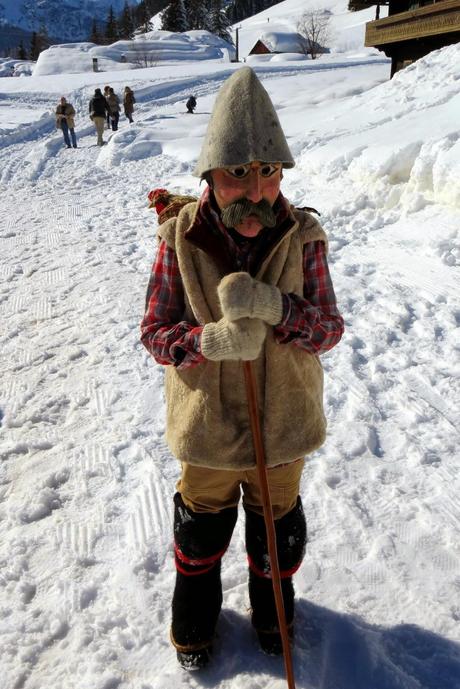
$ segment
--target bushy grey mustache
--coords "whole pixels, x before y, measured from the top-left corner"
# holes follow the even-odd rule
[[[234,228],[242,222],[248,216],[253,215],[257,217],[264,227],[274,227],[276,223],[276,216],[271,205],[266,199],[262,199],[258,203],[254,203],[244,197],[232,203],[228,206],[221,210],[221,216],[223,224],[228,228]]]

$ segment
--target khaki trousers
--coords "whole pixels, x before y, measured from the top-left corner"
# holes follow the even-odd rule
[[[93,116],[93,122],[95,126],[97,134],[97,145],[102,145],[103,143],[103,135],[105,122],[105,118],[103,117]]]
[[[194,466],[187,463],[182,463],[182,473],[176,487],[187,507],[196,512],[218,512],[226,508],[238,505],[242,489],[243,495],[243,503],[248,509],[263,516],[262,496],[260,491],[257,472],[256,468],[245,470],[223,470]],[[267,473],[274,518],[279,519],[288,513],[296,506],[301,476],[305,460],[302,458],[291,463],[269,468]]]

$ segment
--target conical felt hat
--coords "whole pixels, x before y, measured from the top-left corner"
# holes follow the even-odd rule
[[[198,162],[193,173],[196,177],[201,177],[210,170],[223,167],[246,164],[253,161],[270,162],[281,162],[285,168],[292,168],[295,164],[277,115],[269,96],[251,67],[243,67],[235,72],[224,83],[217,96],[211,116]]]

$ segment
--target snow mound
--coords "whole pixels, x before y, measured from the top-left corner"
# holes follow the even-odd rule
[[[128,130],[119,131],[113,135],[107,145],[101,151],[98,158],[98,165],[106,167],[118,166],[124,162],[140,160],[161,154],[162,150],[161,144],[156,140],[156,136],[154,132],[150,130],[132,127]]]
[[[33,75],[38,76],[67,73],[79,73],[93,71],[93,59],[97,58],[98,71],[124,70],[151,67],[165,61],[192,60],[211,60],[230,61],[233,54],[233,47],[225,41],[207,31],[192,31],[179,34],[165,31],[153,31],[136,36],[133,40],[121,40],[107,46],[99,46],[89,42],[55,45],[40,54]]]
[[[31,75],[35,64],[33,61],[27,60],[22,60],[11,58],[0,58],[0,77],[6,77],[29,76]]]
[[[458,44],[434,52],[398,73],[393,79],[353,98],[341,115],[341,133],[332,140],[312,150],[304,150],[301,164],[308,164],[309,168],[324,173],[332,180],[343,175],[366,191],[377,205],[388,208],[397,207],[409,212],[419,210],[427,204],[435,203],[460,208],[460,149],[458,123],[452,117],[452,112],[460,112],[460,93],[458,88],[460,49]],[[369,139],[369,145],[362,146],[364,134]],[[392,103],[392,109],[389,115],[388,103]]]

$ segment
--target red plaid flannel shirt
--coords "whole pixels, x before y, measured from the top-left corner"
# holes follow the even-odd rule
[[[146,311],[141,324],[141,341],[157,362],[163,365],[172,365],[182,369],[202,363],[206,360],[201,351],[201,335],[203,327],[183,320],[185,306],[183,285],[175,252],[162,239],[152,269],[146,297]],[[311,354],[319,355],[329,350],[339,342],[343,334],[344,324],[337,307],[323,242],[316,241],[305,244],[303,257],[304,275],[303,298],[295,294],[283,294],[283,313],[281,322],[273,328],[275,340],[281,344],[292,344]],[[200,199],[200,212],[221,231],[229,249],[233,254],[237,267],[243,270],[250,259],[254,243],[236,243],[221,222],[207,187]],[[285,218],[290,206],[280,193],[277,203],[277,219]]]

